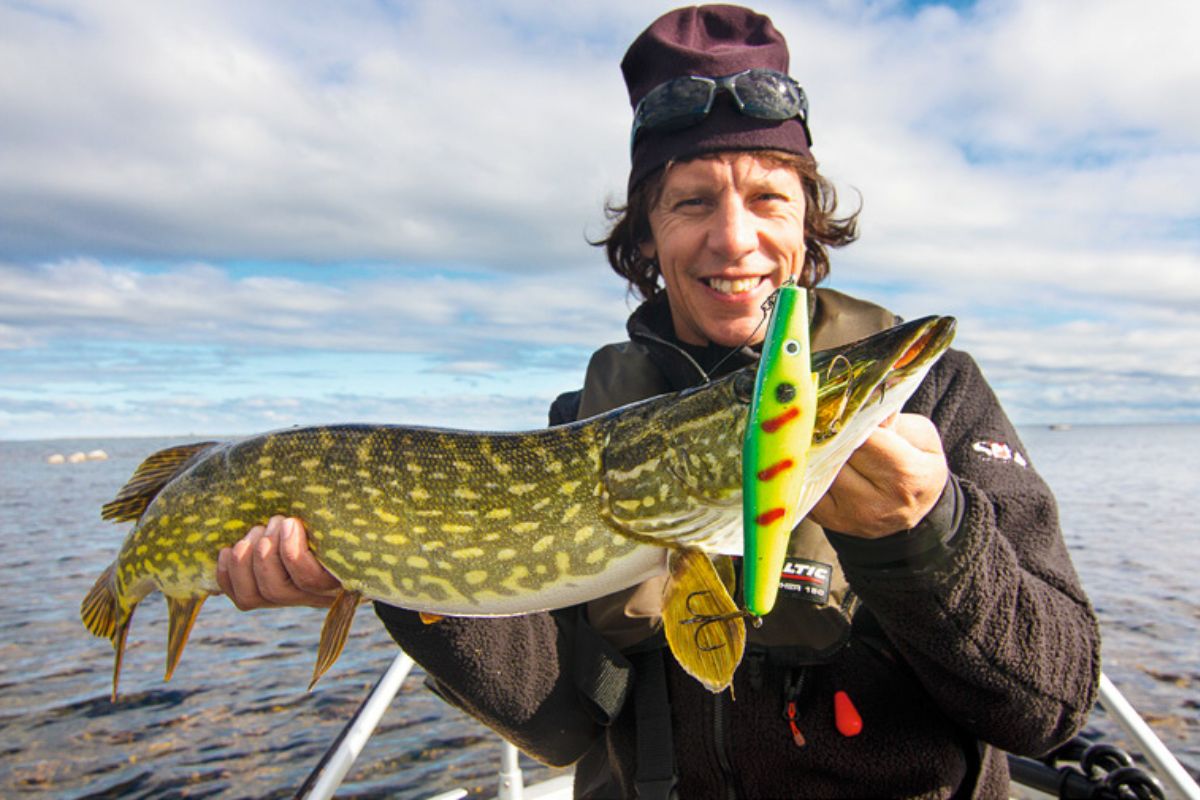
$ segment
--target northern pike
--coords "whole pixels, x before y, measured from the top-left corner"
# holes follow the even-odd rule
[[[166,449],[150,456],[102,512],[104,519],[136,522],[111,565],[102,573],[80,607],[82,619],[93,635],[110,639],[114,648],[113,698],[133,610],[155,588],[166,597],[169,614],[166,679],[170,680],[204,599],[219,592],[216,576],[217,553],[275,514],[301,517],[314,555],[344,586],[324,620],[313,681],[339,656],[358,602],[371,599],[438,616],[502,616],[565,607],[618,591],[670,569],[664,617],[672,650],[682,665],[714,691],[728,684],[740,658],[741,619],[719,626],[687,625],[737,610],[707,554],[740,554],[742,547],[742,446],[757,367],[750,366],[699,387],[642,401],[571,424],[518,433],[491,433],[389,425],[347,425],[285,429],[229,443],[206,442]],[[881,421],[899,409],[953,337],[953,318],[932,317],[907,323],[846,346],[814,354],[811,369],[820,376],[817,411],[805,477],[807,505],[796,510],[801,518],[832,482],[842,464]]]

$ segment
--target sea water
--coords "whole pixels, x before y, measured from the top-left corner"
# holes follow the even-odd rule
[[[78,604],[120,546],[128,528],[100,521],[99,511],[147,454],[187,438],[0,442],[0,796],[109,797],[291,797],[397,651],[368,607],[361,608],[345,652],[312,693],[306,692],[324,612],[313,609],[272,609],[243,614],[221,597],[206,603],[172,682],[162,683],[166,632],[165,604],[154,595],[139,607],[129,637],[118,704],[109,702],[112,647],[87,633],[79,621]],[[1047,479],[1058,497],[1067,543],[1103,625],[1105,670],[1193,774],[1200,771],[1200,603],[1198,592],[1200,525],[1194,504],[1200,467],[1200,426],[1023,428],[1023,455]],[[424,689],[418,668],[395,699],[339,794],[344,797],[423,798],[459,786],[494,795],[501,747],[495,736]],[[49,465],[49,455],[105,449],[108,460]],[[1113,722],[1098,712],[1089,727],[1129,745]],[[528,782],[556,773],[523,758]]]

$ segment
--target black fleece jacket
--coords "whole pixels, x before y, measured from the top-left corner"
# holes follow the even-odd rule
[[[679,797],[1005,797],[1009,780],[1002,750],[1033,756],[1049,751],[1080,729],[1094,701],[1100,668],[1098,625],[1071,563],[1059,528],[1054,500],[972,358],[952,349],[935,366],[904,409],[932,418],[941,435],[953,479],[934,520],[883,540],[866,541],[827,532],[852,588],[862,600],[848,643],[824,664],[807,668],[798,692],[795,668],[767,661],[735,675],[733,694],[712,695],[665,658]],[[636,728],[630,662],[591,627],[580,609],[496,619],[451,619],[425,626],[414,613],[376,603],[377,612],[392,635],[425,669],[439,693],[542,761],[555,765],[576,764],[576,796],[633,796]],[[594,355],[587,382],[602,383],[615,368],[640,374],[642,396],[699,382],[717,356],[676,342],[660,305],[646,305],[630,319],[631,342],[606,348]],[[818,289],[813,347],[826,347],[880,327],[881,308]],[[847,738],[836,729],[834,698],[839,691],[849,696],[864,722],[861,734]],[[793,721],[808,743],[798,748],[785,715],[788,697],[795,700]],[[755,356],[740,352],[719,371],[740,367]]]

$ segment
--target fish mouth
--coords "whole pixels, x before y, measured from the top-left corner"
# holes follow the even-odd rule
[[[953,340],[956,324],[954,317],[926,317],[893,328],[841,348],[813,353],[812,369],[820,378],[817,415],[814,427],[814,444],[834,438],[844,431],[850,423],[873,406],[880,405],[879,412],[869,414],[870,421],[857,427],[872,428],[889,415],[897,411],[915,390],[928,370]]]

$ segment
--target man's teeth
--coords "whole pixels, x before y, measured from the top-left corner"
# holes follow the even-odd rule
[[[706,283],[713,289],[720,293],[729,295],[745,293],[751,291],[758,286],[762,279],[761,277],[753,277],[731,280],[712,278],[706,279]]]

